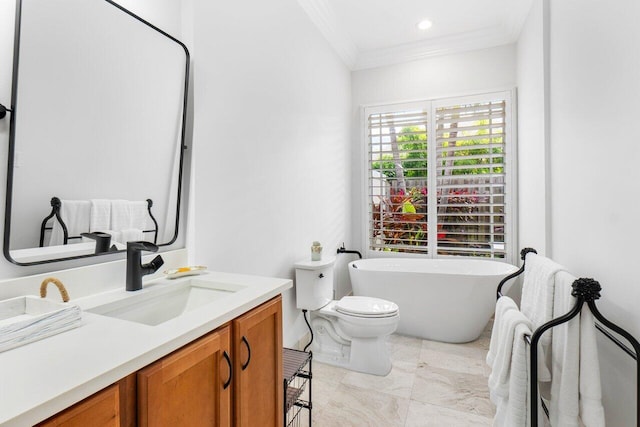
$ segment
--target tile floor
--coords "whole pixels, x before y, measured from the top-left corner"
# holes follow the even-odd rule
[[[313,362],[313,426],[318,427],[389,427],[394,426],[419,427],[476,426],[491,426],[495,408],[489,400],[487,382],[489,370],[484,360],[489,347],[491,322],[476,342],[461,344],[448,344],[392,334],[389,344],[394,368],[386,377],[381,377],[353,372],[317,362]],[[308,423],[306,412],[302,411],[301,427]]]

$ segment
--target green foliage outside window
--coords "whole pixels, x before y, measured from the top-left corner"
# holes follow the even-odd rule
[[[397,179],[393,154],[383,154],[379,160],[371,163],[372,170],[380,170],[392,187],[390,197],[386,202],[386,213],[374,215],[374,219],[383,224],[386,250],[400,250],[404,252],[413,252],[405,246],[427,246],[426,179],[428,175],[427,150],[427,135],[423,127],[403,127],[397,134],[398,151],[396,155],[400,160],[404,176],[408,180],[406,191],[395,187],[394,183]],[[490,135],[489,120],[482,120],[474,123],[472,127],[488,126],[484,129],[468,130],[452,128],[438,136],[443,140],[441,150],[443,157],[449,158],[439,160],[443,168],[439,176],[473,176],[503,173],[504,154],[502,137]],[[461,184],[461,187],[438,191],[438,216],[447,224],[441,224],[439,219],[437,238],[445,246],[455,243],[462,230],[477,227],[478,231],[485,230],[486,226],[473,225],[478,220],[477,213],[485,210],[474,205],[485,202],[487,198],[478,198],[476,189],[470,189]],[[404,249],[389,249],[389,245],[403,245]],[[425,188],[419,189],[415,187],[415,182],[422,182]],[[458,137],[474,138],[455,141],[445,141]]]

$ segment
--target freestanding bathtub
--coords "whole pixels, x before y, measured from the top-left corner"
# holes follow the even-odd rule
[[[400,318],[397,333],[433,340],[452,343],[460,343],[472,341],[478,338],[493,314],[496,300],[496,289],[501,279],[517,270],[513,265],[498,261],[471,259],[374,258],[352,261],[348,268],[354,295],[369,296],[385,299],[396,303],[399,307]]]

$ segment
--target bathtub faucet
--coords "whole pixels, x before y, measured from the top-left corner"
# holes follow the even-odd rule
[[[361,260],[362,258],[362,256],[360,252],[356,250],[347,250],[344,245],[344,241],[342,245],[342,246],[337,249],[337,254],[346,253],[356,254],[358,255]]]

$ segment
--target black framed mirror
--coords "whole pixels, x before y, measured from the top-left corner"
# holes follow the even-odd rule
[[[14,55],[11,105],[6,114],[10,121],[6,203],[5,208],[4,253],[8,260],[19,265],[31,265],[101,255],[123,250],[129,240],[148,240],[161,246],[172,245],[178,237],[184,151],[190,56],[185,44],[111,0],[16,0]]]

